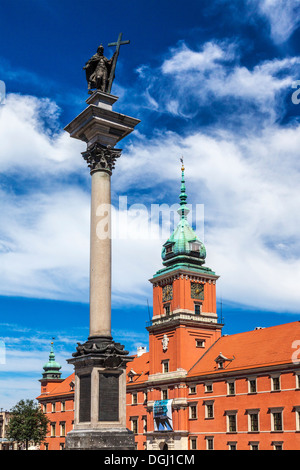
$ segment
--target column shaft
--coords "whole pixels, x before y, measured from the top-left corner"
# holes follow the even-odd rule
[[[90,337],[98,336],[111,337],[111,187],[111,178],[110,174],[104,171],[93,171],[91,177],[92,182],[91,197],[91,222],[90,245]]]

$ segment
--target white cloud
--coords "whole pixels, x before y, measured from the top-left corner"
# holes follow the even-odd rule
[[[5,105],[0,107],[0,138],[1,142],[0,157],[0,169],[2,173],[11,174],[18,174],[22,178],[29,175],[41,177],[45,173],[52,175],[57,179],[86,167],[79,153],[84,150],[83,144],[75,139],[71,139],[67,133],[60,130],[58,119],[60,111],[56,103],[48,99],[41,99],[31,96],[24,96],[8,93]]]
[[[163,74],[169,74],[182,75],[182,73],[199,72],[209,71],[217,67],[219,63],[232,59],[232,48],[227,50],[226,46],[221,47],[219,44],[212,42],[205,43],[202,50],[198,52],[193,51],[187,47],[183,41],[177,49],[171,49],[171,57],[163,62],[161,69]]]
[[[270,33],[273,40],[276,44],[280,44],[286,42],[296,29],[298,28],[300,21],[299,13],[300,13],[300,0],[254,0],[257,2],[260,13],[268,19],[270,26]],[[251,4],[253,0],[249,0]]]
[[[251,126],[261,127],[262,121],[270,120],[274,123],[285,109],[284,97],[292,88],[292,84],[299,75],[300,67],[300,57],[266,60],[249,68],[241,64],[241,52],[237,44],[228,42],[215,42],[211,41],[202,45],[201,49],[196,51],[192,50],[183,42],[176,47],[170,50],[170,55],[163,63],[161,67],[152,70],[148,67],[143,68],[143,82],[147,79],[148,85],[144,97],[145,108],[151,108],[156,111],[165,112],[188,119],[200,115],[201,111],[212,113],[216,122],[220,125],[219,118],[226,122],[231,123],[235,121],[248,126],[251,120]],[[218,112],[221,106],[222,112]]]

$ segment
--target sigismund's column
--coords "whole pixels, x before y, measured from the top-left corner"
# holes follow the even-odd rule
[[[74,429],[66,435],[66,450],[131,450],[135,449],[133,433],[126,428],[126,363],[132,359],[122,345],[113,341],[111,333],[111,177],[116,161],[121,156],[121,149],[116,149],[115,145],[133,131],[139,120],[113,111],[112,106],[119,98],[107,92],[106,84],[102,80],[101,71],[98,70],[99,79],[92,83],[96,88],[86,101],[88,105],[65,129],[72,137],[86,142],[87,148],[82,154],[90,170],[91,178],[90,272],[90,325],[89,336],[86,342],[78,345],[76,351],[68,362],[75,366],[75,406]],[[98,47],[100,67],[106,59],[103,55],[103,46]],[[93,76],[97,76],[97,69]]]

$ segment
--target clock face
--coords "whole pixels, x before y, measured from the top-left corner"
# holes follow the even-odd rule
[[[164,303],[165,302],[172,300],[173,292],[173,286],[171,285],[167,285],[163,287],[162,295],[162,299]]]
[[[195,283],[191,283],[191,296],[193,299],[204,300],[204,284]]]

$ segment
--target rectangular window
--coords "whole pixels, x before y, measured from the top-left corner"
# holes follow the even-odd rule
[[[135,405],[138,403],[137,397],[137,393],[132,393],[132,404]]]
[[[249,443],[250,449],[251,450],[255,450],[253,451],[258,450],[259,450],[259,443],[257,442],[251,442]]]
[[[64,412],[65,412],[65,403],[63,400],[61,403],[61,411]]]
[[[280,377],[278,376],[276,377],[272,377],[272,391],[279,391],[280,389]]]
[[[54,403],[56,402],[52,403],[52,411],[53,413],[56,412],[56,403]]]
[[[189,409],[190,413],[190,419],[197,419],[197,405],[190,405]]]
[[[55,437],[56,435],[56,423],[51,423],[50,428],[51,437]]]
[[[190,450],[197,450],[197,438],[195,437],[191,437],[190,440]]]
[[[214,438],[210,436],[211,437],[206,437],[206,449],[209,450],[214,450]]]
[[[229,450],[237,450],[237,443],[235,442],[230,442],[229,444],[228,442]]]
[[[253,432],[258,432],[259,428],[258,421],[258,413],[250,413],[250,431]]]
[[[163,373],[168,373],[169,371],[169,360],[166,360],[162,362],[162,365]]]
[[[205,340],[200,339],[196,339],[196,347],[199,348],[204,348],[205,346]]]
[[[210,419],[214,418],[214,411],[213,402],[206,402],[205,405],[205,417],[206,419]]]
[[[273,421],[273,431],[281,431],[283,430],[282,421],[282,412],[274,412],[272,413]]]
[[[65,426],[65,422],[61,422],[60,425],[60,436],[63,437],[65,436],[65,428],[66,430]]]
[[[168,389],[163,389],[162,392],[162,400],[167,400],[168,398]]]
[[[206,385],[205,383],[205,392],[209,393],[213,391],[213,385],[211,383],[207,383]]]
[[[232,382],[228,382],[227,384],[228,388],[228,395],[235,395],[235,383],[233,380]]]
[[[299,431],[300,431],[300,410],[298,410],[300,409],[296,410],[296,430]]]
[[[196,394],[196,386],[190,386],[189,393],[192,394]]]
[[[138,433],[138,420],[135,418],[131,420],[131,425],[133,433],[136,434]]]
[[[227,415],[228,428],[228,432],[237,432],[236,418],[236,414],[234,413]]]
[[[199,304],[195,304],[195,313],[196,315],[200,315],[201,311],[201,305]]]
[[[249,393],[256,393],[257,391],[256,383],[256,379],[250,379],[249,382]]]
[[[164,311],[165,315],[169,315],[170,313],[170,304],[168,303],[169,304],[164,304]]]

